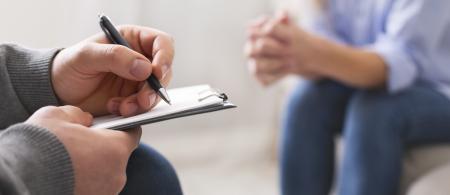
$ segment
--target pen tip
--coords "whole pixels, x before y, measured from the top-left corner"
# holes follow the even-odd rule
[[[97,17],[98,15],[98,18],[102,18],[104,15],[104,13],[98,13]]]
[[[159,94],[160,94],[162,99],[167,103],[170,105],[172,105],[171,102],[171,101],[166,90],[164,88],[160,88],[159,90]]]
[[[168,105],[172,105],[170,100],[169,100],[165,97],[162,96],[162,98]]]

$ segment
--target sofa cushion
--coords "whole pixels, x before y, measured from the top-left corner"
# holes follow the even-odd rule
[[[402,180],[402,186],[403,192],[408,192],[407,195],[434,195],[449,194],[450,190],[450,186],[447,181],[450,181],[450,143],[445,145],[439,145],[416,148],[406,152],[404,159],[404,168]]]
[[[450,164],[448,164],[434,169],[421,177],[414,182],[413,182],[408,191],[407,195],[448,195],[450,192],[450,187],[449,183],[450,177]]]

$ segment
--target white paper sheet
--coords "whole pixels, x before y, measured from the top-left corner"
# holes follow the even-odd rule
[[[126,118],[119,116],[115,115],[111,115],[100,117],[95,118],[92,127],[97,129],[104,128],[108,128],[120,126],[128,124],[132,124],[149,119],[168,115],[189,110],[196,109],[209,106],[216,104],[223,104],[224,100],[218,97],[214,96],[209,97],[199,102],[199,93],[212,88],[208,85],[197,85],[199,86],[194,86],[174,89],[168,90],[169,98],[170,96],[172,105],[169,105],[163,101],[159,102],[158,105],[148,112],[138,115]]]

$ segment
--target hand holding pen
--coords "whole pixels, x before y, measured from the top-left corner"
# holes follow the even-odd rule
[[[61,103],[79,107],[95,116],[99,116],[112,113],[124,116],[131,116],[148,111],[156,105],[160,99],[158,95],[145,80],[152,74],[159,80],[162,86],[167,86],[172,76],[171,66],[174,54],[173,40],[168,34],[151,28],[136,26],[122,26],[118,28],[124,38],[133,49],[111,43],[103,32],[89,38],[75,45],[62,50],[58,53],[53,62],[51,79],[54,91]]]
[[[124,46],[129,48],[132,49],[132,48],[128,43],[120,34],[107,16],[103,15],[99,15],[100,23],[100,25],[102,29],[108,38],[112,43]],[[170,99],[165,89],[160,83],[159,81],[154,74],[152,74],[148,77],[147,81],[151,88],[156,91],[161,98],[167,103],[170,104]]]

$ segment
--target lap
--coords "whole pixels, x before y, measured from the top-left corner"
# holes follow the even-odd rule
[[[318,132],[321,130],[327,131],[333,133],[340,131],[345,113],[346,106],[354,90],[350,88],[333,81],[324,80],[322,81],[316,81],[299,83],[290,96],[283,119],[284,119],[284,129],[290,132],[314,131]]]
[[[127,168],[127,182],[121,194],[123,195],[130,194],[141,194],[164,195],[181,195],[182,193],[179,181],[174,169],[170,163],[160,154],[152,148],[144,144],[140,144],[138,148],[134,151],[130,157]]]
[[[291,95],[285,112],[283,129],[290,133],[301,132],[306,130],[315,131],[322,129],[331,133],[339,131],[351,129],[359,133],[370,134],[380,137],[392,135],[398,135],[408,144],[414,145],[421,144],[431,144],[450,141],[450,100],[445,96],[438,92],[427,84],[419,83],[407,89],[397,93],[390,93],[385,90],[359,90],[347,87],[336,82],[326,80],[317,82],[308,82],[298,85]]]
[[[414,144],[421,144],[441,142],[446,142],[450,141],[450,100],[429,86],[424,84],[419,84],[401,92],[393,94],[389,93],[384,90],[362,91],[357,92],[353,97],[349,105],[347,122],[352,123],[360,123],[359,128],[371,129],[373,130],[374,124],[386,123],[386,125],[379,125],[381,127],[375,131],[399,131],[390,133],[400,133],[400,135],[407,143]],[[372,127],[368,127],[371,123]]]

